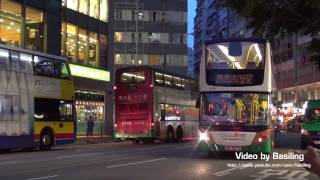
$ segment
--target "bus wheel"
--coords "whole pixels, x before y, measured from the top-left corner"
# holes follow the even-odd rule
[[[53,135],[51,131],[47,130],[46,130],[41,133],[40,142],[40,150],[46,151],[50,150],[53,144]]]
[[[177,131],[177,141],[180,142],[183,140],[183,131],[181,127],[182,126],[178,126]]]
[[[172,126],[169,126],[167,130],[167,137],[166,142],[173,142],[174,138],[174,135]]]

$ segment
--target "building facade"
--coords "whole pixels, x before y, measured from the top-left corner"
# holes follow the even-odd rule
[[[111,78],[113,63],[112,49],[108,45],[113,43],[109,36],[111,31],[109,18],[110,14],[110,2],[106,0],[48,0],[44,1],[40,0],[0,0],[0,42],[4,44],[66,57],[70,64],[70,68],[74,79],[75,89],[78,135],[84,135],[86,124],[85,120],[90,114],[96,118],[96,126],[94,131],[96,135],[103,134],[111,134],[113,126],[113,107]]]
[[[309,61],[310,54],[308,51],[308,46],[311,41],[311,37],[304,35],[301,31],[300,33],[295,34],[276,37],[273,43],[273,56],[274,60],[275,74],[277,85],[278,96],[278,100],[285,106],[291,107],[299,109],[303,109],[306,105],[306,100],[319,99],[320,97],[320,74],[318,66],[313,62]]]
[[[225,38],[229,37],[229,29],[230,24],[229,21],[230,11],[225,8],[217,8],[216,6],[217,0],[197,0],[196,15],[194,19],[194,57],[195,63],[194,61],[195,74],[198,74],[199,70],[199,64],[201,59],[202,47],[205,42],[209,40]]]
[[[148,65],[177,73],[186,75],[188,62],[187,57],[187,0],[122,0],[118,0],[113,3],[114,9],[114,50],[115,68],[120,67],[144,65]]]

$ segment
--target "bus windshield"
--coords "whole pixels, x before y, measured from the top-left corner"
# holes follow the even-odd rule
[[[245,93],[241,92],[237,92],[233,93],[204,93],[201,97],[201,111],[200,124],[205,125],[215,125],[226,124],[224,125],[240,124],[248,126],[252,126],[267,125],[269,124],[269,95],[267,94]]]
[[[234,41],[230,42],[224,42],[211,44],[207,46],[206,51],[206,77],[208,85],[227,86],[238,86],[259,85],[263,83],[264,72],[265,58],[265,44],[256,42]]]

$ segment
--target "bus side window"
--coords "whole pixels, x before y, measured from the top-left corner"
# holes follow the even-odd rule
[[[68,79],[69,79],[69,75],[67,67],[65,62],[59,61],[54,61],[54,71],[55,77],[59,78]]]
[[[35,74],[38,75],[53,77],[54,77],[54,68],[53,63],[51,59],[42,58],[42,57],[35,56],[34,58],[35,66]]]

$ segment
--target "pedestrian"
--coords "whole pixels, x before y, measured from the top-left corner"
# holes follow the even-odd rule
[[[92,115],[91,114],[87,120],[87,142],[88,140],[91,144],[93,141],[93,132],[94,124],[94,120]]]

